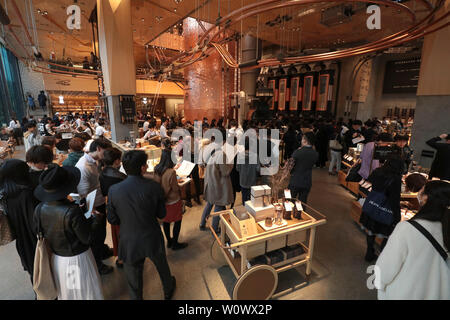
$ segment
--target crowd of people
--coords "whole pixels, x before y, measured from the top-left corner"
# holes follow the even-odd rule
[[[52,118],[24,119],[20,125],[14,118],[10,125],[14,140],[19,138],[18,128],[22,131],[26,152],[26,161],[15,159],[6,160],[0,169],[0,197],[11,227],[16,236],[16,247],[23,266],[33,282],[34,258],[38,231],[42,233],[52,252],[52,266],[59,299],[104,299],[100,276],[113,272],[114,268],[104,263],[105,259],[117,256],[116,267],[124,269],[131,299],[143,299],[143,266],[146,258],[152,259],[162,281],[165,299],[172,299],[177,283],[171,272],[165,248],[176,251],[186,248],[189,244],[179,241],[185,203],[192,208],[191,197],[201,206],[201,193],[205,202],[198,229],[205,232],[212,209],[216,212],[234,206],[238,193],[242,193],[242,204],[250,199],[250,188],[266,178],[260,171],[271,164],[251,148],[251,137],[243,140],[244,163],[237,163],[235,153],[227,153],[227,143],[238,141],[247,129],[280,129],[282,157],[291,166],[283,166],[290,170],[288,185],[292,196],[306,203],[313,183],[312,174],[314,168],[323,168],[334,176],[340,169],[342,155],[359,143],[364,143],[358,175],[372,184],[372,191],[384,194],[393,213],[390,223],[382,223],[363,211],[361,222],[367,232],[366,261],[378,259],[377,264],[384,269],[379,290],[379,298],[416,297],[450,297],[450,274],[444,260],[440,261],[434,248],[426,245],[427,240],[416,235],[409,225],[400,221],[400,198],[402,177],[410,168],[412,151],[408,146],[409,137],[398,134],[393,137],[383,126],[383,122],[373,118],[363,123],[357,119],[346,123],[341,119],[289,117],[283,116],[267,121],[245,121],[241,128],[235,120],[228,121],[203,118],[201,122],[204,130],[215,128],[221,133],[226,145],[219,145],[214,137],[198,141],[201,157],[190,174],[196,195],[192,196],[190,188],[186,188],[186,199],[182,199],[182,194],[176,171],[181,162],[174,162],[172,153],[194,162],[195,147],[191,148],[191,155],[182,154],[186,143],[194,146],[193,132],[195,122],[163,117],[157,131],[157,118],[142,115],[142,137],[163,147],[161,157],[152,174],[148,173],[147,154],[139,149],[123,153],[104,138],[104,120],[90,115],[69,114],[63,117],[56,113]],[[443,247],[450,248],[449,225],[450,184],[443,180],[449,180],[449,157],[450,135],[442,135],[427,141],[438,152],[429,177],[408,175],[407,187],[419,192],[420,209],[414,219],[431,233]],[[441,277],[442,283],[422,284],[423,291],[395,290],[396,283],[412,281],[411,275],[419,276],[419,270],[433,277]],[[390,143],[397,151],[385,159],[378,160],[373,157],[375,145]],[[71,275],[66,272],[69,265],[79,266],[78,290],[66,286]],[[427,251],[424,255],[432,264],[420,268],[412,264],[414,252]],[[258,140],[258,148],[265,143],[270,153],[276,151],[270,134]],[[171,132],[179,128],[185,128],[191,134],[171,141]],[[375,253],[375,236],[383,236],[382,253],[378,258]],[[89,210],[85,198],[95,190],[93,209],[89,217],[84,216]],[[107,221],[111,224],[112,248],[105,244]],[[210,224],[216,233],[220,233],[219,219],[216,215]],[[61,132],[72,132],[73,136],[65,147]],[[62,163],[54,164],[58,152],[68,154]],[[214,152],[202,153],[207,146]],[[204,181],[203,191],[200,187],[201,177]],[[435,176],[441,181],[428,181]],[[326,169],[330,154],[332,160]],[[447,143],[437,143],[442,138]]]

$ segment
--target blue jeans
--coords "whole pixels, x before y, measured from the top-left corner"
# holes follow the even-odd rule
[[[207,202],[204,209],[201,220],[201,226],[205,226],[206,225],[206,221],[210,214],[213,206],[215,207],[213,212],[223,211],[221,210],[226,210],[226,206],[215,205],[208,202]],[[212,226],[216,233],[218,233],[218,229],[220,218],[219,216],[214,216],[212,222]]]
[[[242,199],[242,204],[245,205],[245,202],[250,200],[251,198],[251,190],[252,189],[248,188],[241,187]]]

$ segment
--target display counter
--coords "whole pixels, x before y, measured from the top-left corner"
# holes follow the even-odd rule
[[[347,175],[349,171],[359,160],[363,145],[359,143],[357,148],[350,148],[347,154],[343,155],[341,165],[341,169],[338,173],[338,181],[340,185],[347,189],[355,195],[359,194],[359,184],[356,182],[348,182],[345,180]]]
[[[118,143],[112,140],[113,139],[108,139],[116,149],[117,148],[124,153],[128,151],[135,150],[140,150],[145,151],[148,157],[147,163],[148,167],[148,172],[151,173],[154,171],[154,167],[159,163],[162,153],[162,149],[157,147],[153,145],[148,144],[148,142],[145,142],[138,139],[140,147],[134,148],[130,142],[123,141]]]
[[[222,231],[219,237],[211,227],[215,239],[211,252],[213,259],[222,264],[228,264],[237,279],[233,291],[233,300],[245,300],[256,299],[260,300],[272,298],[278,283],[278,273],[306,264],[306,272],[307,278],[311,273],[311,268],[317,227],[327,222],[324,215],[306,204],[302,203],[301,215],[296,218],[285,220],[278,226],[267,227],[264,220],[256,223],[252,215],[246,211],[244,207],[237,207],[233,209],[221,211],[213,214],[220,216],[220,227]],[[247,214],[250,224],[242,221],[242,214]],[[281,295],[286,292],[279,292],[275,296]]]

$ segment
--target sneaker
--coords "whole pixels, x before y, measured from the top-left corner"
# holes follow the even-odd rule
[[[174,276],[172,276],[173,284],[172,288],[169,292],[165,294],[165,300],[171,300],[174,294],[176,287],[176,280]]]
[[[185,248],[189,245],[186,243],[179,243],[177,242],[175,243],[171,246],[172,251],[173,250],[180,250]]]
[[[102,264],[98,269],[99,274],[101,275],[105,275],[110,273],[114,271],[114,268],[105,264]]]
[[[206,226],[200,225],[199,226],[200,231],[207,231],[208,229]]]

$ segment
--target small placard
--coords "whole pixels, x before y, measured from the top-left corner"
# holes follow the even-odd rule
[[[285,189],[284,192],[285,198],[288,199],[292,199],[291,193],[289,189]]]
[[[300,201],[296,201],[296,207],[298,211],[303,211],[303,209],[302,205]]]
[[[352,141],[353,144],[357,144],[365,140],[366,139],[362,136],[360,137],[354,138]]]
[[[286,211],[293,211],[293,204],[291,202],[287,201],[284,203],[284,204]]]

